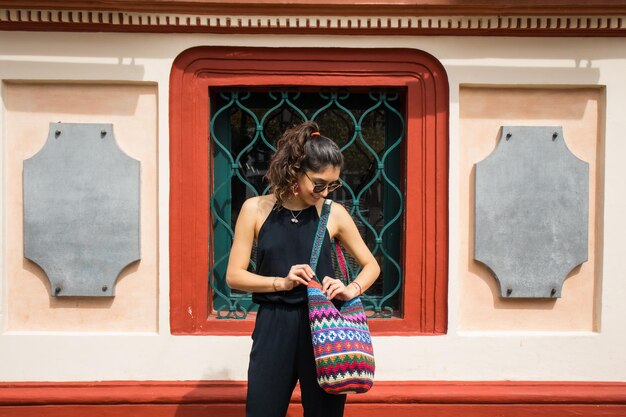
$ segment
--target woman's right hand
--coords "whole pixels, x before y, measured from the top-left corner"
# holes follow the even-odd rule
[[[308,285],[308,282],[314,277],[314,273],[311,267],[307,264],[300,264],[298,265],[293,265],[290,269],[289,273],[283,280],[283,285],[281,289],[285,291],[288,291],[292,289],[296,286],[301,284],[304,285]]]

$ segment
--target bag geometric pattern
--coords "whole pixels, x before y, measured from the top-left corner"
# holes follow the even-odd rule
[[[373,384],[375,365],[372,342],[363,305],[359,297],[347,301],[339,311],[322,291],[322,287],[316,275],[315,280],[310,281],[307,289],[308,297],[309,318],[317,373],[318,384],[327,392],[331,394],[363,393],[368,391]],[[324,204],[313,247],[310,265],[315,270],[323,240],[332,201],[327,199]]]

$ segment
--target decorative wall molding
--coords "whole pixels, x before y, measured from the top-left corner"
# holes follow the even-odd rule
[[[397,417],[411,417],[417,415],[447,417],[462,415],[468,417],[494,417],[504,415],[518,417],[560,417],[582,415],[589,417],[626,416],[626,382],[614,382],[488,381],[378,381],[367,395],[350,395],[346,407],[345,417],[390,415]],[[148,417],[219,415],[225,417],[244,415],[246,387],[246,381],[109,381],[101,382],[0,382],[0,416],[38,417],[59,416],[70,417],[92,415]],[[287,416],[301,415],[300,396],[296,390]]]
[[[128,32],[167,32],[244,33],[327,34],[401,35],[538,36],[626,36],[626,15],[572,15],[548,16],[544,15],[462,16],[392,16],[374,17],[365,15],[349,17],[338,15],[333,16],[245,15],[220,15],[132,12],[85,10],[9,9],[0,9],[0,30]]]
[[[304,16],[321,14],[343,16],[365,15],[370,16],[431,16],[444,15],[448,16],[555,15],[567,14],[574,15],[626,15],[626,3],[622,0],[476,0],[469,1],[433,0],[361,0],[357,2],[353,0],[66,0],[62,2],[55,0],[0,0],[0,8],[71,10],[86,10],[161,13],[172,13],[228,15],[277,15]]]

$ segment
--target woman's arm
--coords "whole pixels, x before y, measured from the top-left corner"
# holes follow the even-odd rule
[[[336,230],[335,239],[338,239],[352,257],[358,262],[362,269],[349,286],[341,288],[343,286],[335,286],[328,295],[331,298],[339,296],[336,298],[348,300],[360,295],[368,289],[373,284],[380,274],[380,268],[375,258],[363,240],[352,218],[347,210],[340,204],[335,203],[331,207],[331,215],[336,223]],[[333,285],[328,280],[323,287],[323,292]]]
[[[255,236],[255,230],[257,219],[262,216],[260,207],[263,197],[254,197],[245,201],[240,211],[235,228],[234,240],[231,249],[226,275],[226,282],[229,287],[237,290],[260,293],[264,292],[287,291],[292,289],[295,285],[302,284],[306,285],[313,276],[313,272],[309,265],[293,265],[287,277],[267,277],[252,273],[247,270],[250,262],[250,258]]]

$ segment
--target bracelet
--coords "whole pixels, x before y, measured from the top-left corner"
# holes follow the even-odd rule
[[[359,291],[359,297],[362,293],[362,288],[356,281],[352,281],[352,284],[354,284],[358,287]]]
[[[275,292],[278,292],[278,289],[276,287],[276,282],[279,278],[278,277],[274,279],[272,285]]]

